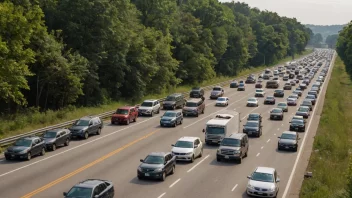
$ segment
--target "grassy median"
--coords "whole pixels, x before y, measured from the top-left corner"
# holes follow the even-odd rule
[[[53,111],[39,112],[34,109],[33,110],[29,109],[28,113],[19,115],[13,115],[4,117],[0,117],[0,138],[3,138],[26,132],[37,129],[71,120],[79,118],[83,116],[88,115],[98,114],[116,109],[121,106],[131,103],[127,101],[119,101],[117,102],[112,102],[108,104],[94,107],[75,107],[71,106],[61,110],[57,111]],[[153,98],[155,99],[162,98],[170,93],[179,92],[185,92],[190,90],[192,86],[191,85],[187,86],[180,86],[173,90],[169,90],[171,92],[158,95],[149,95],[140,100]],[[235,78],[236,76],[233,77],[218,77],[208,81],[202,83],[201,86],[205,86],[229,80]],[[237,75],[237,76],[241,76],[256,72],[257,72],[269,66],[261,66],[263,67],[258,67],[244,70]],[[313,51],[310,49],[305,51],[302,55],[296,57],[297,59],[302,56],[305,56]],[[291,60],[291,57],[287,57],[287,58],[280,61],[280,64]]]
[[[346,176],[348,170],[349,158],[351,152],[352,144],[351,145],[352,137],[352,82],[350,76],[346,71],[343,63],[340,58],[336,58],[335,64],[327,90],[323,110],[321,117],[320,122],[314,142],[313,151],[309,161],[308,171],[313,171],[313,178],[305,179],[301,190],[300,197],[307,198],[328,198],[343,197],[348,182]]]

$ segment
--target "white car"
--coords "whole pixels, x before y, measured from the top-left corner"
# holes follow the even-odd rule
[[[152,116],[156,113],[158,114],[160,111],[160,104],[158,100],[146,100],[139,106],[138,110],[138,114],[141,116],[146,115]]]
[[[255,93],[255,97],[264,97],[265,95],[265,91],[262,89],[256,89]]]
[[[274,168],[264,167],[257,167],[253,173],[252,174],[252,175],[246,177],[249,179],[246,192],[248,196],[262,196],[267,195],[264,197],[277,197],[277,196],[279,189],[279,184],[280,180],[278,176],[277,172]]]
[[[202,157],[204,145],[200,138],[198,137],[181,137],[176,143],[171,146],[173,146],[172,151],[171,149],[173,155],[176,156],[176,160],[183,161],[190,161],[192,164],[196,158],[201,157]]]
[[[249,107],[252,106],[258,107],[259,106],[258,99],[254,97],[252,97],[247,100],[247,105],[245,105]]]
[[[227,97],[220,97],[216,100],[216,104],[214,105],[219,106],[228,106],[228,104],[229,98]]]

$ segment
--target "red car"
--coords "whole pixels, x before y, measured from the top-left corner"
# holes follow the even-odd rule
[[[119,124],[123,123],[129,125],[130,122],[136,122],[138,117],[138,107],[124,106],[126,107],[122,107],[118,108],[116,112],[112,115],[111,120],[111,124]]]

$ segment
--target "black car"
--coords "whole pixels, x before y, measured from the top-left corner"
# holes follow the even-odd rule
[[[294,119],[290,121],[290,125],[289,130],[292,131],[301,132],[305,132],[306,122],[303,120]]]
[[[69,128],[72,134],[71,137],[74,138],[81,138],[88,139],[89,135],[95,134],[100,135],[101,133],[101,131],[104,125],[102,120],[97,116],[88,116],[81,118],[75,122],[71,128]]]
[[[262,122],[262,118],[261,114],[257,113],[250,113],[247,118],[247,121],[259,121],[261,123]]]
[[[289,79],[294,79],[295,78],[295,74],[291,73],[289,75]]]
[[[198,87],[194,87],[194,89],[193,87],[190,93],[190,98],[200,98],[204,97],[204,92],[205,92],[203,88]]]
[[[138,167],[137,174],[138,179],[150,178],[153,179],[159,179],[163,181],[165,180],[167,175],[169,174],[173,174],[175,170],[176,162],[176,156],[174,156],[170,153],[160,152],[153,152],[148,155],[145,159],[141,159],[142,164]]]
[[[113,198],[115,193],[113,183],[110,181],[103,180],[97,179],[88,179],[77,184],[71,188],[68,192],[64,192],[63,195],[67,198]]]
[[[59,146],[63,145],[68,146],[70,141],[71,134],[70,130],[66,129],[56,129],[47,131],[43,134],[43,138],[45,142],[46,148],[48,150],[52,150],[52,151],[56,150],[57,146]]]
[[[247,78],[245,82],[247,84],[251,84],[256,83],[256,80],[254,76],[251,76],[247,77]]]
[[[22,159],[29,160],[33,157],[31,156],[40,155],[45,155],[45,143],[43,139],[39,137],[35,136],[31,137],[27,137],[18,139],[14,144],[14,145],[8,148],[7,149],[4,154],[6,160],[17,159]]]
[[[270,120],[283,120],[284,118],[284,113],[282,109],[280,108],[275,108],[271,110],[270,113]]]
[[[274,97],[284,97],[284,90],[280,89],[276,90],[274,92]]]
[[[237,81],[234,81],[230,83],[230,88],[237,88],[239,84]]]
[[[275,104],[276,102],[276,101],[275,97],[271,96],[267,96],[264,101],[264,104]]]
[[[287,131],[286,131],[282,133],[283,134],[279,137],[278,146],[278,150],[283,150],[283,149],[287,150],[291,150],[296,151],[298,150],[298,140],[300,139],[297,132]]]
[[[243,132],[244,133],[245,133],[249,136],[253,136],[260,137],[262,134],[262,127],[261,122],[257,121],[246,121],[248,122],[244,125]]]

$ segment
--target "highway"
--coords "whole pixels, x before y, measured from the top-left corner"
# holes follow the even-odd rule
[[[269,121],[269,111],[277,105],[263,105],[264,98],[260,98],[259,107],[246,107],[247,98],[254,96],[255,89],[253,84],[247,84],[244,92],[225,87],[225,96],[230,98],[229,107],[215,107],[215,100],[209,100],[209,92],[206,92],[206,105],[205,114],[195,117],[185,117],[183,124],[173,128],[161,128],[158,124],[163,111],[153,117],[139,117],[136,123],[128,125],[114,125],[106,124],[101,136],[92,136],[87,140],[71,141],[70,146],[59,148],[53,152],[47,152],[45,156],[34,157],[31,161],[0,161],[0,197],[8,198],[27,197],[37,197],[46,198],[63,197],[62,193],[67,191],[78,182],[90,178],[106,179],[113,182],[115,187],[115,197],[124,198],[138,198],[203,197],[207,198],[246,197],[247,175],[251,174],[255,167],[260,166],[276,167],[281,179],[279,197],[283,196],[292,171],[295,167],[297,157],[301,151],[305,134],[309,132],[309,125],[315,110],[314,108],[307,122],[307,129],[305,133],[300,133],[299,152],[277,151],[278,136],[289,128],[289,122],[313,83],[311,83],[299,99],[297,107],[289,107],[283,121]],[[156,151],[171,151],[171,144],[175,143],[181,136],[198,136],[204,141],[202,130],[208,120],[225,109],[234,109],[241,113],[242,125],[246,123],[246,116],[250,113],[261,113],[263,117],[263,135],[259,138],[250,138],[248,157],[243,159],[242,164],[237,164],[233,162],[216,162],[216,155],[217,146],[205,146],[202,158],[196,159],[194,163],[178,162],[175,174],[168,176],[165,182],[145,180],[139,181],[136,176],[139,160],[144,158],[148,153]],[[276,103],[284,101],[297,86],[290,91],[285,91],[285,98],[276,98]],[[331,72],[330,68],[322,89],[327,86]],[[267,95],[272,95],[275,89],[265,89]],[[321,70],[319,70],[311,82],[315,82]],[[318,103],[322,100],[320,96],[326,94],[321,92],[319,96]],[[280,80],[280,89],[286,81]],[[321,69],[325,66],[325,61]]]

